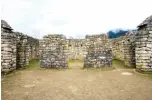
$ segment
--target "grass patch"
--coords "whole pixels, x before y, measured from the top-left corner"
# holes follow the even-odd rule
[[[29,68],[40,68],[40,61],[38,60],[32,60],[28,63],[30,64],[26,67]]]
[[[120,68],[126,68],[124,62],[120,60],[116,59],[115,58],[112,62],[112,66]]]
[[[83,60],[69,60],[68,63],[72,63],[76,62],[83,63],[85,61]]]
[[[125,61],[117,60],[119,59],[114,59],[112,62],[112,66],[116,68],[131,69],[132,69],[136,68],[132,66],[126,66],[124,62]]]
[[[152,72],[151,71],[147,72],[142,72],[136,71],[138,74],[143,76],[146,77],[152,78]]]
[[[152,72],[146,72],[141,74],[145,75],[144,76],[152,78]]]

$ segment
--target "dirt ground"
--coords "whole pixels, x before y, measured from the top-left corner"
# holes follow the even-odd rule
[[[78,61],[70,63],[70,68],[68,69],[63,70],[47,69],[42,69],[37,66],[14,72],[5,76],[3,81],[2,82],[2,100],[152,100],[152,78],[148,77],[146,77],[134,71],[134,69],[129,69],[118,67],[115,65],[113,65],[117,68],[113,70],[109,69],[106,71],[98,69],[81,69],[81,68],[83,64],[82,62],[76,62]]]

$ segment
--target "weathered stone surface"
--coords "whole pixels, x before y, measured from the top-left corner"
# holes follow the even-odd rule
[[[88,42],[88,46],[87,53],[86,57],[84,61],[84,68],[94,67],[95,68],[99,68],[107,66],[111,66],[112,64],[112,48],[111,48],[109,40],[108,40],[106,35],[104,34],[100,34],[102,35],[98,35],[86,36],[86,38]]]
[[[137,31],[131,31],[127,32],[125,36],[122,36],[118,38],[114,39],[111,40],[112,44],[113,54],[114,59],[117,59],[123,61],[126,66],[131,67],[135,67],[135,36],[137,33]]]
[[[1,66],[2,64],[1,69],[2,73],[7,73],[11,71],[16,69],[16,40],[15,42],[16,37],[13,33],[12,29],[11,29],[10,25],[7,24],[7,21],[6,23],[3,19],[1,22],[1,45],[2,43],[1,48]]]
[[[18,68],[22,68],[28,65],[29,61],[32,59],[38,59],[38,49],[39,43],[38,39],[35,39],[31,37],[18,32],[13,32],[11,27],[6,21],[2,20],[1,23],[1,65],[2,73],[7,73],[14,70]]]
[[[18,32],[15,32],[16,36],[18,37],[16,41],[17,41],[17,68],[22,68],[26,67],[29,63],[30,60],[35,59],[39,59],[39,40],[29,36],[23,34]]]
[[[152,63],[152,40],[151,42],[152,38],[152,33],[151,35],[152,27],[152,16],[151,16],[147,18],[138,26],[138,34],[136,36],[136,50],[135,55],[136,53],[136,68],[139,69],[146,71],[150,70],[151,72],[152,68],[152,65],[151,67]]]
[[[87,52],[86,51],[87,47],[86,49],[86,39],[67,39],[67,44],[68,42],[67,46],[68,44],[68,59],[71,60],[83,60],[86,55]]]
[[[62,35],[46,35],[48,36],[44,36],[42,40],[40,40],[40,67],[45,68],[64,68],[68,67],[68,62],[67,49],[66,45],[67,47],[66,43],[67,44],[66,38]]]
[[[72,59],[76,59],[83,60],[84,58],[84,68],[92,67],[99,68],[105,66],[111,66],[112,62],[112,59],[118,59],[124,61],[125,66],[129,66],[134,67],[135,65],[137,69],[142,69],[146,71],[151,70],[152,68],[152,16],[150,16],[138,26],[138,30],[136,31],[130,31],[124,36],[114,39],[108,39],[106,35],[103,34],[99,35],[87,35],[85,39],[67,39],[62,35],[50,35],[44,36],[43,40],[39,40],[21,33],[17,32],[13,32],[11,27],[6,21],[2,20],[1,23],[1,66],[2,72],[6,73],[16,69],[18,68],[22,68],[26,67],[29,63],[30,60],[35,59],[39,59],[39,55],[40,55],[40,59],[41,67],[50,68],[64,68],[68,67],[68,60]],[[39,48],[39,42],[40,44],[40,51]]]
[[[125,57],[124,50],[124,36],[114,39],[110,40],[112,44],[112,50],[113,58],[116,59],[124,61],[124,55]]]

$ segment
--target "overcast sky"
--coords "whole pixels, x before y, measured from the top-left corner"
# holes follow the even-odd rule
[[[71,36],[75,38],[82,38],[87,34],[91,34],[106,33],[108,30],[118,28],[131,29],[135,29],[144,19],[152,14],[152,4],[151,0],[3,0],[1,9],[2,13],[2,19],[6,20],[12,27],[15,31],[18,31],[28,35],[33,36],[37,38],[41,38],[45,35],[50,33],[63,34],[69,37]]]

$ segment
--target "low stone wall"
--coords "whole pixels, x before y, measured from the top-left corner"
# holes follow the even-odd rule
[[[68,60],[67,51],[68,51],[66,38],[62,35],[46,35],[48,36],[44,36],[42,40],[40,40],[40,67],[45,68],[64,68],[68,67]]]
[[[1,69],[2,69],[1,72],[3,73],[7,73],[16,69],[22,68],[26,67],[29,63],[30,60],[34,59],[38,59],[39,57],[38,49],[39,45],[39,43],[38,39],[35,39],[31,37],[18,32],[14,32],[11,30],[13,30],[8,24],[6,21],[2,20],[1,23],[1,66],[2,64]]]
[[[107,66],[111,66],[112,64],[112,48],[111,48],[109,40],[108,40],[106,35],[102,34],[101,35],[97,35],[87,36],[86,37],[88,41],[88,46],[87,53],[86,57],[84,61],[84,68],[88,68],[91,67],[95,68],[99,68]]]
[[[69,39],[67,40],[68,42],[68,51],[69,55],[68,53],[68,59],[71,60],[83,60],[86,55],[86,40],[84,39]]]

